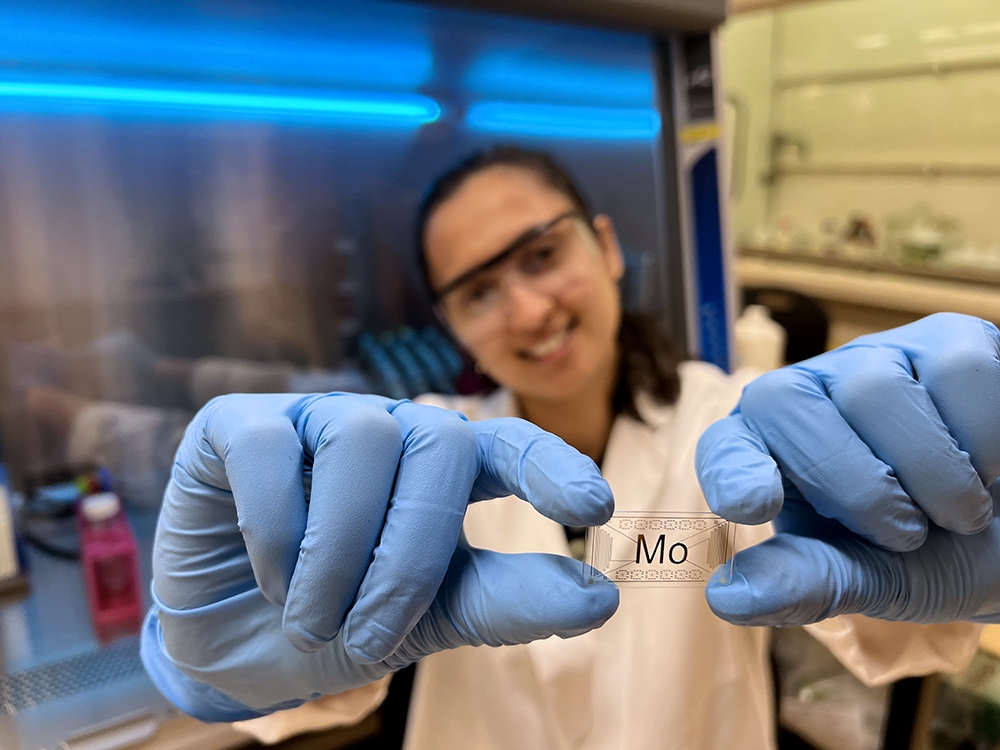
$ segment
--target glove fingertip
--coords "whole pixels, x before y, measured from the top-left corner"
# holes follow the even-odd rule
[[[701,467],[700,481],[709,507],[713,512],[733,522],[752,525],[767,523],[775,518],[783,506],[784,496],[780,474],[775,464],[769,459],[765,460],[751,455],[742,457],[748,460],[726,460]]]
[[[580,584],[579,596],[568,606],[569,602],[564,602],[564,608],[559,618],[561,622],[558,628],[554,629],[555,634],[562,638],[571,638],[601,627],[616,613],[620,602],[620,593],[618,587],[608,579],[604,581]]]
[[[596,578],[592,584],[584,577],[580,562],[563,556],[540,553],[505,554],[475,549],[472,554],[478,561],[475,583],[476,599],[488,606],[465,609],[467,630],[483,635],[482,642],[491,645],[508,645],[514,643],[525,643],[554,635],[567,638],[582,634],[601,626],[613,616],[619,605],[618,586],[606,579]]]
[[[565,599],[565,603],[575,602],[570,611],[576,610],[574,615],[565,617],[565,629],[572,631],[574,619],[578,624],[578,634],[600,627],[614,615],[620,603],[620,590],[612,580],[592,569],[591,570],[595,575],[585,576],[580,573],[580,562],[566,559],[565,563],[567,572],[571,574],[579,596]],[[565,630],[561,635],[567,637]]]
[[[601,575],[600,578],[595,578],[585,583],[585,590],[590,600],[593,616],[594,628],[602,625],[614,615],[620,603],[620,591],[617,585],[607,577]]]
[[[906,523],[901,523],[896,527],[890,527],[892,534],[888,536],[878,535],[880,536],[864,535],[872,541],[887,550],[900,553],[911,552],[922,546],[926,540],[929,532],[929,528],[925,516]]]
[[[397,650],[404,639],[382,627],[378,623],[370,622],[360,627],[355,628],[349,615],[348,619],[344,626],[342,643],[349,658],[359,664],[375,664],[385,660]]]
[[[615,504],[612,490],[593,460],[577,452],[554,436],[547,436],[542,440],[536,440],[529,451],[522,454],[519,473],[523,478],[522,496],[542,514],[562,524],[574,526],[594,526],[606,523],[612,516]]]
[[[708,500],[709,506],[715,513],[732,522],[750,525],[758,525],[766,523],[774,519],[782,508],[784,499],[779,476],[775,467],[772,477],[768,478],[759,475],[755,478],[741,477],[729,477],[718,481],[713,487],[712,498]]]
[[[569,481],[562,487],[562,494],[577,501],[568,504],[559,513],[564,524],[574,526],[598,526],[608,522],[614,513],[615,499],[609,484],[601,476],[594,479],[586,479],[579,481]]]
[[[706,599],[709,607],[716,616],[734,625],[753,627],[781,626],[802,623],[794,622],[791,616],[796,608],[788,607],[777,610],[768,607],[754,591],[742,575],[737,575],[729,584],[711,579],[706,589]]]
[[[756,436],[752,434],[739,416],[732,416],[712,424],[700,438],[696,453],[696,468],[703,493],[711,510],[724,518],[739,523],[758,525],[772,520],[782,508],[784,497],[781,476],[776,463]]]
[[[990,494],[978,486],[974,490],[975,496],[969,498],[967,502],[957,503],[965,512],[962,516],[951,519],[943,523],[939,520],[937,524],[951,531],[964,535],[976,534],[984,530],[992,521],[994,517],[994,502]]]
[[[327,638],[323,638],[311,632],[299,623],[290,621],[286,616],[283,620],[283,631],[290,644],[299,651],[305,653],[315,653],[322,650],[338,635],[339,631],[333,633]]]
[[[734,624],[744,626],[768,626],[803,625],[832,615],[831,605],[839,599],[836,577],[824,573],[828,563],[825,547],[790,535],[780,534],[736,554],[733,564],[732,576],[724,566],[715,571],[706,588],[706,599],[710,608],[720,618]]]
[[[737,573],[723,581],[723,569],[716,571],[710,579],[705,590],[706,600],[710,609],[719,618],[736,625],[750,625],[757,614],[757,602],[750,590],[747,580],[742,574]]]

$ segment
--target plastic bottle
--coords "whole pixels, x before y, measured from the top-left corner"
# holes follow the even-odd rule
[[[111,491],[85,496],[78,505],[77,512],[81,561],[94,628],[100,640],[109,640],[120,635],[138,632],[141,626],[143,606],[136,539],[117,495]]]
[[[737,367],[748,367],[764,371],[775,369],[783,365],[786,339],[786,332],[780,325],[771,319],[768,309],[761,305],[748,305],[734,327],[737,353]]]

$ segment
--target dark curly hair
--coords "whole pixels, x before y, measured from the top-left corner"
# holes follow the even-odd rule
[[[652,316],[623,311],[618,337],[620,355],[617,382],[612,401],[612,408],[616,414],[623,413],[641,421],[636,404],[636,396],[643,391],[659,403],[670,404],[676,401],[680,393],[679,363],[682,359],[679,349]],[[424,241],[426,226],[433,212],[457,191],[472,176],[493,166],[511,166],[525,169],[533,173],[547,185],[565,195],[576,210],[592,225],[592,214],[585,198],[568,173],[550,154],[541,151],[527,150],[514,146],[499,146],[470,155],[440,176],[430,187],[419,207],[416,224],[416,258],[425,290],[433,297]]]

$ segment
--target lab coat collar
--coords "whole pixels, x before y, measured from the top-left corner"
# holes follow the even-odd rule
[[[640,392],[635,399],[636,406],[643,423],[653,431],[658,432],[672,424],[675,410],[674,405],[665,405],[658,402],[646,392]],[[514,394],[505,388],[499,388],[484,397],[479,402],[478,412],[474,419],[486,419],[502,417],[520,417],[519,412]],[[637,421],[624,415],[620,415],[616,420],[616,425],[624,419]]]

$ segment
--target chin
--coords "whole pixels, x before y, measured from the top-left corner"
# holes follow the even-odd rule
[[[524,398],[550,402],[569,401],[585,389],[601,368],[601,361],[585,340],[577,340],[566,356],[559,361],[550,363],[515,360],[510,362],[509,377],[499,377],[500,373],[496,379],[509,390]]]
[[[515,392],[524,397],[541,401],[556,402],[572,399],[583,389],[588,379],[586,373],[573,372],[571,373],[563,373],[559,376],[548,378],[541,382],[538,376],[522,378],[525,388],[510,388]]]

